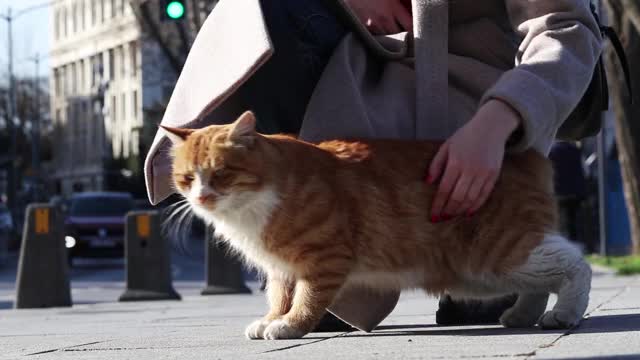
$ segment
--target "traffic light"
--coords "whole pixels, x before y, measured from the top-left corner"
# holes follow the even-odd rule
[[[167,20],[171,20],[175,21],[183,19],[186,13],[186,1],[182,0],[162,0],[161,3],[162,4],[161,11],[161,18]]]

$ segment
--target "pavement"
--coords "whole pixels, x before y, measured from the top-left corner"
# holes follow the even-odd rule
[[[13,288],[0,277],[0,304],[8,304],[0,313],[0,359],[284,359],[603,359],[640,359],[640,277],[620,277],[596,268],[588,313],[584,321],[576,328],[566,331],[543,331],[537,328],[515,330],[494,326],[468,326],[440,327],[435,324],[437,300],[416,292],[404,293],[396,310],[373,332],[312,333],[299,340],[273,341],[251,341],[244,338],[243,331],[250,322],[264,314],[267,308],[264,294],[257,290],[257,282],[250,282],[254,295],[199,296],[203,281],[184,275],[191,273],[183,260],[173,285],[184,296],[182,301],[119,303],[115,302],[125,286],[119,279],[91,279],[90,270],[80,267],[72,272],[74,307],[31,310],[12,310]],[[202,270],[201,262],[192,260],[192,269]]]

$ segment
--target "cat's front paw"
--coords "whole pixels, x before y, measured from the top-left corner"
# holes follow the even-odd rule
[[[260,319],[255,321],[248,326],[245,331],[245,336],[249,339],[264,339],[264,332],[267,326],[272,322],[268,320]]]
[[[264,330],[263,334],[263,338],[267,340],[292,339],[300,338],[306,334],[304,331],[295,328],[290,325],[284,320],[280,319],[271,322]]]

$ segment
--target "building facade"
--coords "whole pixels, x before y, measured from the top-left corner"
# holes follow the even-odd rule
[[[99,190],[111,190],[114,179],[131,177],[132,169],[124,167],[127,162],[137,164],[141,163],[141,140],[145,127],[156,123],[159,119],[150,119],[145,109],[165,102],[175,82],[175,77],[167,65],[158,46],[147,40],[127,0],[64,0],[54,3],[52,11],[52,48],[50,53],[51,79],[51,115],[55,131],[53,171],[56,192],[66,195],[76,191]]]

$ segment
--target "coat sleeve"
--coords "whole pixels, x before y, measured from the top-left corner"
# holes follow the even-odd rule
[[[592,77],[594,69],[602,50],[602,35],[589,7],[589,0],[505,0],[506,9],[513,29],[522,40],[515,61],[515,67],[504,73],[498,81],[484,94],[481,104],[493,99],[499,99],[508,103],[520,113],[522,122],[518,137],[510,150],[521,151],[529,148],[542,138],[554,138],[557,130],[578,103],[585,92]]]

